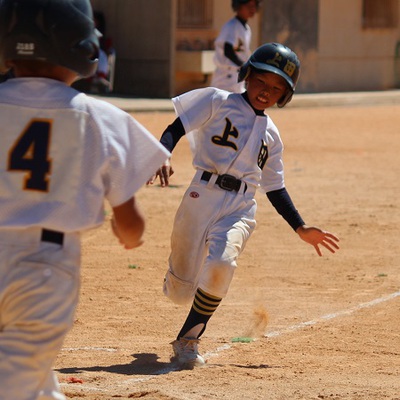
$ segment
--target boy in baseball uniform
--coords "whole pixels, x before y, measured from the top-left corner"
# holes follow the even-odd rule
[[[77,78],[91,76],[96,71],[99,45],[89,0],[0,0],[0,71],[12,70],[15,77],[0,85],[0,338],[0,400],[65,399],[52,368],[65,337],[72,325],[77,304],[80,284],[80,237],[82,232],[100,225],[104,222],[104,199],[108,200],[113,210],[112,230],[124,247],[129,250],[141,245],[144,228],[144,218],[135,201],[134,194],[169,156],[169,152],[133,118],[110,104],[89,97],[69,87]]]
[[[237,76],[238,70],[251,55],[250,45],[252,33],[247,21],[255,15],[259,8],[260,0],[232,0],[232,8],[235,12],[235,16],[225,23],[215,41],[215,51],[214,58],[215,68],[210,85],[214,87],[232,92],[240,93],[245,90],[244,82],[237,82]]]
[[[175,217],[171,241],[171,251],[163,288],[165,295],[178,304],[193,303],[189,313],[173,344],[174,359],[183,369],[203,365],[205,361],[198,351],[199,339],[205,330],[207,323],[228,291],[237,263],[238,258],[256,225],[255,217],[257,205],[254,196],[257,189],[263,192],[278,212],[304,241],[312,245],[321,257],[321,246],[333,253],[338,249],[338,238],[333,234],[312,226],[306,225],[293,203],[285,187],[282,157],[283,145],[278,129],[264,110],[273,106],[284,107],[292,98],[299,75],[300,63],[295,53],[287,47],[277,43],[268,43],[258,48],[239,71],[238,80],[246,82],[246,90],[243,94],[232,93],[214,88],[197,89],[173,98],[177,119],[162,133],[161,142],[171,153],[181,137],[186,134],[193,153],[193,165],[196,170],[193,180],[184,195]],[[167,186],[173,170],[167,162],[151,179],[151,184],[158,175],[162,186]]]

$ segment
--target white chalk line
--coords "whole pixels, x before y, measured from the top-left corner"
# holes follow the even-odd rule
[[[98,351],[113,352],[117,352],[117,349],[113,348],[94,347],[70,347],[68,348],[62,348],[62,351]]]
[[[371,301],[357,305],[348,309],[349,310],[343,310],[335,313],[327,314],[316,319],[290,326],[281,330],[270,332],[263,336],[269,338],[280,336],[283,334],[292,332],[306,327],[315,325],[319,323],[339,317],[351,314],[362,309],[371,307],[378,304],[388,301],[400,296],[400,291],[387,295]]]
[[[375,299],[371,301],[359,304],[346,310],[339,311],[334,313],[327,314],[313,320],[308,321],[293,325],[283,329],[266,333],[263,337],[270,338],[274,338],[289,333],[330,320],[343,316],[350,315],[356,312],[394,299],[400,296],[400,290],[391,294]],[[167,374],[174,371],[180,370],[172,365],[169,367],[163,368],[157,371],[153,372],[151,376],[139,378],[133,378],[120,382],[115,386],[124,386],[131,383],[148,381],[156,378],[161,375]],[[223,351],[231,349],[233,345],[227,344],[219,347],[213,351],[203,354],[203,357],[207,360],[217,356]],[[82,388],[93,390],[107,392],[101,389],[87,386],[79,386]],[[93,350],[102,351],[117,351],[114,349],[92,348]],[[68,350],[80,350],[78,349],[90,350],[90,347],[85,347],[83,348],[71,348]],[[62,387],[69,384],[61,383]]]

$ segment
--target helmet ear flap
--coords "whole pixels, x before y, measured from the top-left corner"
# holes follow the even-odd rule
[[[277,103],[277,106],[280,108],[282,108],[291,101],[292,98],[294,93],[295,92],[290,89],[288,89],[286,93],[281,97]]]
[[[250,64],[248,60],[247,62],[242,65],[239,70],[238,77],[238,82],[242,82],[243,81],[249,76],[250,72]]]

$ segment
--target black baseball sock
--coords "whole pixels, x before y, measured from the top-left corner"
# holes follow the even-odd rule
[[[191,308],[187,318],[181,330],[178,335],[177,340],[181,337],[186,336],[192,329],[194,334],[195,335],[189,335],[198,338],[204,333],[208,321],[216,310],[222,299],[218,297],[211,295],[198,288],[196,292],[194,300]]]

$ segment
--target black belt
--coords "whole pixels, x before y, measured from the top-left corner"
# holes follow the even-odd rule
[[[46,229],[42,229],[41,241],[46,242],[55,243],[53,244],[63,245],[64,237],[64,233],[56,231]]]
[[[228,191],[234,191],[239,192],[242,182],[240,179],[238,179],[231,175],[227,174],[221,174],[223,175],[218,175],[218,177],[215,183],[222,189]],[[205,171],[204,171],[201,176],[201,180],[202,180],[209,182],[213,174],[211,172]],[[243,193],[245,193],[247,189],[247,185],[248,184],[244,183],[244,189]]]

